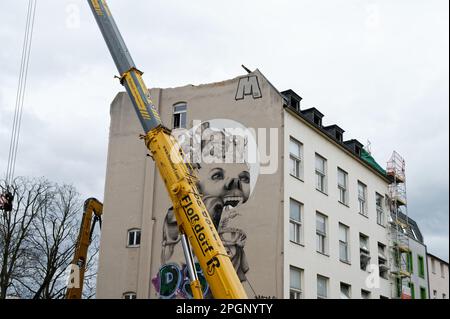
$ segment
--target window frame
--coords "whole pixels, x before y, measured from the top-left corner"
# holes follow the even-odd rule
[[[368,206],[367,199],[367,185],[362,182],[358,180],[358,188],[357,186],[358,194],[358,210],[359,214],[364,216],[367,217],[368,217],[368,213],[367,204]],[[360,196],[360,186],[362,186],[363,193],[363,197]]]
[[[423,279],[425,278],[425,272],[424,257],[422,255],[418,255],[417,257],[418,263],[418,276]]]
[[[142,233],[140,228],[132,228],[127,230],[127,243],[126,247],[129,248],[135,248],[140,247],[141,239],[141,235]],[[133,244],[130,244],[130,235],[133,234]],[[136,234],[139,234],[139,236],[136,236]],[[139,239],[139,240],[136,239],[140,238]],[[138,240],[138,244],[137,242]]]
[[[316,184],[315,182],[316,190],[317,190],[325,194],[327,194],[327,159],[319,154],[315,153],[315,174],[316,180],[315,178]],[[318,158],[323,161],[323,172],[319,171],[317,167],[317,160]],[[320,181],[322,188],[319,188],[318,181]]]
[[[385,214],[383,205],[384,203],[385,197],[379,193],[377,192],[375,192],[376,211],[377,215],[377,224],[384,227],[385,225]],[[380,205],[378,205],[379,200],[380,198]]]
[[[420,298],[423,299],[427,299],[427,292],[425,287],[424,286],[420,286]]]
[[[379,274],[380,278],[386,279],[390,279],[389,278],[388,270],[381,270],[381,266],[385,266],[388,267],[388,258],[386,254],[386,250],[387,246],[384,244],[380,242],[377,243],[378,251],[378,262]]]
[[[371,299],[371,292],[367,290],[363,289],[361,289],[361,298],[364,299]],[[368,298],[364,298],[363,295],[365,294]]]
[[[348,196],[348,173],[344,170],[342,168],[338,167],[337,170],[337,186],[339,193],[339,200],[338,200],[340,203],[345,205],[348,206],[348,201],[349,203]],[[344,184],[346,185],[341,185],[339,181],[339,176],[340,172],[342,172],[344,177]]]
[[[122,298],[125,299],[129,300],[136,299],[137,299],[137,295],[136,292],[128,291],[130,292],[126,292],[122,294]],[[133,298],[129,298],[126,296],[129,296]]]
[[[339,223],[338,225],[339,237],[338,235],[339,241],[339,259],[340,261],[345,263],[350,264],[351,259],[350,254],[350,243],[349,245],[350,239],[349,241],[350,233],[350,227],[342,223]],[[346,242],[341,241],[340,232],[341,226],[344,230],[345,228]],[[342,259],[341,252],[341,245],[345,246],[345,248],[347,260]]]
[[[316,211],[316,251],[321,254],[326,255],[328,254],[328,234],[327,236],[328,230],[328,216],[327,216],[322,213],[318,211]],[[317,227],[317,225],[318,217],[319,217],[323,218],[324,228],[324,232],[320,231]],[[320,237],[320,242],[322,246],[323,250],[321,251],[319,248],[319,239]]]
[[[317,274],[317,299],[328,299],[329,289],[329,278],[319,274]],[[327,295],[319,295],[319,279],[323,279],[325,283],[325,294]]]
[[[290,198],[289,205],[289,238],[291,242],[301,245],[303,245],[303,204],[300,202],[292,198]],[[293,203],[299,207],[299,220],[297,220],[291,217],[291,203]],[[291,237],[291,224],[294,228],[294,238]],[[297,238],[298,236],[298,241],[296,240]]]
[[[290,163],[289,170],[290,175],[298,179],[303,180],[303,143],[302,143],[296,139],[294,137],[290,136],[289,145],[289,159]],[[298,148],[300,154],[295,154],[291,153],[291,143],[297,144]],[[293,166],[294,164],[295,170],[299,170],[296,172],[292,172],[292,164]]]
[[[362,233],[359,233],[360,251],[360,269],[364,271],[367,271],[367,267],[370,263],[371,258],[370,249],[370,237]],[[367,258],[367,261],[364,268],[363,267],[363,257],[362,253],[365,253],[363,254],[368,255],[368,258],[364,256],[364,258]],[[365,248],[363,247],[361,239],[365,239],[366,241],[366,246]]]
[[[303,297],[303,270],[297,267],[290,265],[289,270],[290,268],[289,279],[289,299],[302,299]],[[293,287],[292,282],[292,274],[291,276],[292,271],[298,272],[298,273],[300,280],[300,287]],[[293,296],[297,296],[300,298],[291,298],[291,294],[295,295]]]
[[[351,285],[343,282],[340,282],[340,297],[341,295],[340,299],[351,299],[352,294],[351,293]],[[343,294],[342,288],[344,287],[348,289],[348,295],[344,293]],[[344,295],[348,298],[342,298],[342,295]]]
[[[188,106],[187,102],[178,102],[172,105],[172,128],[174,129],[187,128],[187,122],[188,124],[187,115],[187,110]],[[175,119],[176,115],[180,115],[179,122],[179,126],[175,127]],[[176,108],[177,107],[185,105],[185,109],[181,111],[177,111]],[[184,126],[180,125],[182,124],[182,119],[184,114]]]

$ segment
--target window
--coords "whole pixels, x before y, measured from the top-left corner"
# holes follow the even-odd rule
[[[317,154],[316,153],[315,162],[316,182],[316,189],[324,193],[326,193],[326,159]]]
[[[370,299],[371,297],[371,292],[367,291],[363,289],[361,291],[361,295],[362,299]]]
[[[341,298],[342,299],[351,299],[351,286],[347,284],[341,282],[340,284]]]
[[[298,111],[300,111],[300,101],[297,99],[291,96],[290,100],[291,104],[291,106],[297,110]]]
[[[423,256],[420,256],[419,254],[418,259],[418,265],[419,277],[423,278],[425,277],[424,260]]]
[[[290,299],[301,299],[302,297],[302,292],[301,285],[302,279],[301,281],[302,275],[302,270],[291,266],[290,269]]]
[[[350,262],[349,249],[349,228],[343,224],[339,224],[339,248],[340,260],[344,262],[348,263]]]
[[[403,287],[401,278],[397,277],[395,279],[395,289],[397,299],[402,297]]]
[[[432,273],[435,274],[436,274],[436,269],[435,260],[433,259],[431,259],[431,263]]]
[[[141,233],[140,229],[132,229],[128,231],[128,239],[127,246],[130,247],[137,247],[140,245]]]
[[[369,238],[365,235],[361,233],[360,234],[360,266],[361,270],[366,270],[370,260],[369,242]]]
[[[174,129],[179,128],[186,128],[187,124],[187,104],[183,102],[182,102],[175,104],[173,107],[173,127]]]
[[[317,275],[317,298],[320,299],[327,299],[328,297],[328,278],[324,277],[320,275]]]
[[[420,287],[420,295],[421,299],[427,299],[427,297],[426,288],[424,287]]]
[[[415,290],[414,283],[410,282],[409,281],[408,285],[410,289],[410,291],[411,299],[415,299]]]
[[[412,275],[413,271],[413,255],[411,251],[409,251],[406,256],[407,258],[407,262],[406,266],[407,272],[411,273]]]
[[[317,126],[321,126],[322,125],[322,121],[321,117],[320,117],[316,115],[314,115],[313,120],[313,121]]]
[[[378,259],[379,271],[379,275],[381,278],[388,279],[388,272],[389,268],[387,263],[386,250],[386,245],[383,244],[378,242]]]
[[[123,294],[123,298],[126,299],[136,299],[136,293],[132,292],[127,292]]]
[[[444,278],[445,278],[445,267],[443,263],[440,263],[441,273],[441,277]]]
[[[302,240],[302,204],[292,199],[290,199],[290,239],[291,241],[296,243],[301,244]]]
[[[377,219],[377,223],[380,225],[384,226],[385,222],[384,211],[383,207],[384,197],[381,195],[377,193],[376,194],[376,203]]]
[[[437,290],[433,290],[433,299],[437,299]]]
[[[366,185],[358,181],[358,195],[359,209],[359,213],[365,216],[367,216],[367,189]]]
[[[442,299],[446,299],[447,298],[445,293],[442,294]]]
[[[291,137],[290,140],[289,150],[290,152],[290,174],[300,179],[304,178],[303,177],[302,170],[303,172],[302,165],[302,156],[303,148],[302,144]]]
[[[316,245],[317,252],[319,252],[323,254],[327,254],[327,217],[324,215],[320,213],[316,213],[316,235],[317,247]]]
[[[347,188],[348,178],[348,174],[344,171],[342,169],[338,168],[338,182],[339,198],[339,202],[346,205],[348,204],[348,195]]]

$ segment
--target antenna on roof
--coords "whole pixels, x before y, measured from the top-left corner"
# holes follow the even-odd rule
[[[244,68],[244,71],[245,69],[248,73],[252,73],[252,71],[247,68],[247,67],[242,64],[242,66],[241,64],[242,68]]]
[[[367,140],[367,143],[365,147],[364,148],[370,155],[371,153],[371,141],[369,140]]]

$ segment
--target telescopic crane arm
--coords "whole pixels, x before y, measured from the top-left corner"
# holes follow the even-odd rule
[[[170,130],[164,127],[157,111],[150,98],[148,90],[142,78],[142,72],[137,69],[113,18],[105,0],[87,0],[90,6],[107,45],[119,72],[121,84],[125,87],[134,107],[145,134],[143,138],[158,168],[172,202],[176,219],[181,233],[186,236],[209,284],[213,296],[217,299],[242,299],[247,298],[245,291],[237,275],[198,191],[193,170],[184,163],[180,148],[177,142],[170,134]],[[192,282],[191,287],[199,287],[199,283]]]
[[[66,299],[81,299],[84,281],[84,276],[86,269],[88,250],[92,237],[93,232],[96,222],[99,222],[101,228],[101,218],[103,211],[103,204],[94,198],[90,198],[85,201],[82,220],[73,258],[71,265],[72,266],[70,279],[73,281],[69,283],[66,293]],[[74,275],[75,270],[80,275],[78,276]],[[78,283],[72,282],[78,279]]]

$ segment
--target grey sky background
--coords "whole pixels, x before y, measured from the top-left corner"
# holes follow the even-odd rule
[[[369,1],[355,0],[339,1],[295,0],[261,1],[213,1],[137,0],[131,1],[109,0],[109,5],[138,67],[145,72],[144,77],[149,87],[171,87],[225,80],[245,73],[239,65],[244,64],[251,69],[259,68],[279,90],[291,88],[303,97],[302,107],[316,107],[325,114],[324,124],[338,124],[346,130],[345,139],[358,138],[364,145],[370,139],[373,156],[383,167],[394,149],[405,157],[407,164],[407,182],[410,216],[418,222],[430,252],[448,261],[449,241],[449,90],[448,0]],[[38,0],[35,30],[16,175],[47,176],[50,180],[74,184],[85,197],[94,196],[102,200],[105,174],[109,124],[109,106],[116,93],[123,90],[114,76],[117,72],[86,1],[82,0]],[[27,0],[10,1],[2,0],[0,6],[0,174],[5,174],[19,69]]]

